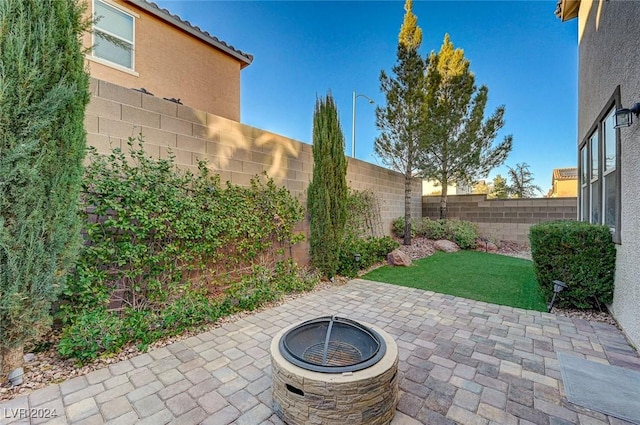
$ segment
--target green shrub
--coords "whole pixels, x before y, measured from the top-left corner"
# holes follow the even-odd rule
[[[265,256],[278,254],[276,247],[285,247],[302,239],[292,229],[303,217],[301,205],[285,188],[279,187],[271,180],[252,179],[250,188],[228,184],[224,188],[219,181],[219,176],[210,174],[206,163],[200,163],[198,175],[177,170],[172,158],[156,160],[145,155],[142,138],[128,140],[129,154],[116,149],[107,157],[91,149],[83,183],[84,194],[82,212],[86,220],[85,233],[86,242],[74,273],[68,280],[64,292],[66,300],[61,309],[74,312],[105,306],[116,289],[123,293],[124,301],[133,308],[141,306],[160,306],[178,295],[180,285],[191,284],[213,285],[223,283],[214,280],[240,269],[250,269],[251,264]]]
[[[125,344],[136,343],[141,350],[145,350],[147,346],[160,338],[179,334],[186,330],[197,328],[208,323],[213,323],[220,317],[243,310],[253,310],[268,302],[279,299],[283,294],[311,290],[318,282],[317,275],[301,270],[292,260],[288,259],[277,263],[273,270],[262,266],[254,266],[252,274],[231,285],[220,300],[211,299],[202,293],[186,289],[181,292],[181,297],[173,300],[162,308],[127,308],[119,312],[109,311],[104,307],[84,310],[75,315],[69,325],[65,327],[58,345],[58,351],[64,357],[75,358],[81,365],[100,356],[118,352]]]
[[[549,301],[553,294],[553,280],[561,280],[570,286],[564,291],[557,301],[558,306],[571,306],[579,308],[594,308],[612,302],[614,283],[615,257],[616,252],[609,228],[605,226],[573,221],[557,221],[537,224],[531,227],[529,235],[532,257],[538,282],[545,292],[546,297]]]
[[[474,249],[478,235],[477,226],[473,223],[464,220],[450,219],[446,220],[442,219],[435,220],[425,217],[420,220],[412,220],[412,237],[417,236],[422,236],[433,240],[446,239],[457,243],[461,249]],[[393,221],[392,228],[393,234],[401,239],[404,235],[404,217],[399,217]]]
[[[392,222],[392,231],[395,236],[399,238],[403,238],[405,231],[405,217],[401,216],[396,219]],[[416,236],[416,227],[419,227],[419,221],[412,219],[411,234],[412,238]]]
[[[442,239],[447,236],[447,232],[446,221],[441,219],[437,220],[432,220],[427,217],[423,217],[420,226],[421,231],[421,235],[429,239],[436,240]]]
[[[282,261],[284,249],[302,239],[292,229],[304,217],[300,204],[288,191],[267,178],[253,178],[250,187],[220,184],[219,177],[210,174],[206,163],[200,162],[198,175],[176,169],[173,158],[156,159],[146,156],[142,139],[129,139],[129,155],[116,148],[109,156],[98,155],[92,148],[84,177],[82,214],[86,220],[84,245],[74,274],[68,278],[59,314],[65,326],[59,348],[61,354],[84,362],[104,353],[116,352],[126,343],[136,343],[144,347],[162,336],[173,335],[241,309],[252,309],[287,292],[306,290],[313,286],[317,278],[313,275],[301,273],[291,260]],[[118,313],[108,311],[109,302],[120,299],[123,307]],[[230,285],[230,290],[221,297],[221,292]]]
[[[446,229],[447,239],[448,239],[456,243],[462,249],[474,249],[476,246],[476,242],[478,235],[477,226],[473,223],[461,220],[450,219],[446,221]]]
[[[397,248],[399,244],[389,237],[375,238],[371,237],[366,239],[354,238],[345,239],[340,247],[339,262],[337,273],[342,276],[351,277],[357,276],[358,272],[371,266],[377,262],[384,260],[387,254]]]
[[[79,364],[95,359],[101,352],[117,352],[122,346],[122,340],[121,336],[122,322],[117,314],[109,312],[104,308],[88,311],[77,316],[71,325],[65,328],[58,344],[58,350],[61,355],[65,357],[72,357],[78,360]]]

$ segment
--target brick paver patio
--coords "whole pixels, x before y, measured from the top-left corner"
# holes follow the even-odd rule
[[[251,315],[188,339],[35,392],[29,395],[0,404],[0,424],[166,424],[282,424],[271,411],[269,345],[272,337],[282,328],[293,323],[318,316],[336,314],[377,325],[395,337],[399,348],[400,399],[393,425],[438,424],[507,424],[522,425],[603,424],[622,425],[626,422],[571,404],[566,399],[555,352],[570,352],[596,361],[640,370],[640,359],[619,330],[612,326],[468,300],[419,290],[355,279],[346,285],[309,294],[277,307]],[[55,412],[57,417],[20,419],[19,412],[26,412],[38,415]]]

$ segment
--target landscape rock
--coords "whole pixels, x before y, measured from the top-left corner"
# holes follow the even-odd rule
[[[391,265],[398,266],[411,266],[412,262],[411,258],[404,252],[398,249],[396,249],[387,255],[387,260]]]
[[[456,252],[460,250],[460,247],[454,242],[446,240],[438,240],[434,243],[434,247],[438,250],[450,253]]]
[[[498,252],[498,248],[497,245],[485,239],[481,238],[479,238],[476,242],[476,250],[479,251],[494,253]]]

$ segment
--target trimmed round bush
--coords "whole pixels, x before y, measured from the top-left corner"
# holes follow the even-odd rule
[[[537,278],[548,301],[553,297],[553,280],[561,280],[570,286],[556,300],[556,304],[562,307],[591,308],[601,308],[601,306],[612,302],[614,285],[615,258],[616,252],[609,228],[603,225],[598,225],[582,222],[562,220],[537,224],[531,227],[529,235],[532,257]]]

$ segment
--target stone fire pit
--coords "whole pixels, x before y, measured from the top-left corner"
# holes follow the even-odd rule
[[[333,316],[327,316],[296,324],[282,330],[273,339],[271,345],[273,407],[276,414],[288,425],[319,424],[326,425],[385,425],[390,423],[395,413],[398,396],[397,374],[398,356],[397,345],[390,335],[375,326]]]

